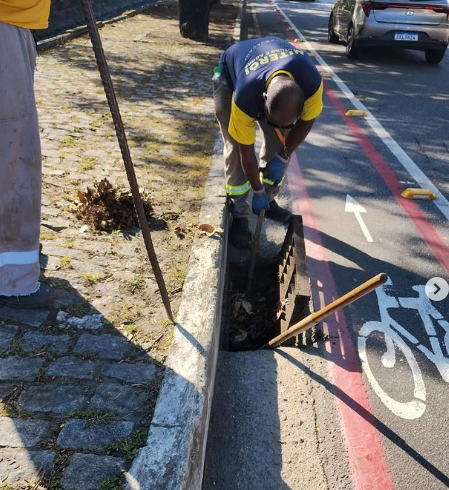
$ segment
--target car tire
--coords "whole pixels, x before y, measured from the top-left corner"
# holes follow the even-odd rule
[[[425,52],[425,58],[428,63],[434,64],[438,64],[444,57],[446,50],[426,49]]]
[[[346,54],[349,59],[356,59],[359,57],[360,53],[360,48],[355,38],[355,36],[353,24],[350,24],[348,29],[346,47]]]
[[[338,43],[339,39],[339,36],[335,33],[334,29],[333,14],[331,13],[328,24],[328,42],[334,44]]]

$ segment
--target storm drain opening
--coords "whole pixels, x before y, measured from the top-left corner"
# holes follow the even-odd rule
[[[251,296],[244,295],[248,274],[248,265],[228,264],[222,337],[222,349],[231,351],[256,350],[300,320],[312,312],[310,281],[307,270],[302,219],[300,215],[292,215],[286,235],[279,255],[271,260],[257,260]],[[306,345],[315,340],[315,332],[311,331],[289,340],[285,345]]]
[[[276,260],[271,262],[267,262],[256,265],[251,298],[244,295],[248,273],[248,267],[232,265],[229,269],[229,284],[225,322],[227,328],[227,344],[225,348],[230,351],[255,350],[279,333],[279,322],[276,317],[279,299],[278,288],[278,264]]]

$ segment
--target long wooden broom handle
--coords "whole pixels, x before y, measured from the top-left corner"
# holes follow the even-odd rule
[[[344,307],[352,303],[375,289],[386,282],[388,277],[385,273],[381,273],[349,292],[318,311],[309,315],[305,318],[292,326],[284,332],[274,338],[262,347],[262,349],[270,348],[272,349],[280,345],[289,339],[305,331],[319,323],[325,318],[339,309]]]

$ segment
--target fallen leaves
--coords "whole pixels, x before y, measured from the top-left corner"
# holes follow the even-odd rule
[[[78,190],[78,197],[80,204],[77,213],[77,218],[81,220],[92,229],[110,232],[114,230],[126,230],[139,224],[132,197],[131,192],[117,189],[113,185],[109,180],[105,178],[99,182],[94,184],[93,189],[89,188],[84,192]],[[145,213],[148,219],[153,210],[150,197],[145,191],[141,191],[141,196],[143,203]]]
[[[203,223],[198,226],[198,229],[203,233],[201,234],[206,235],[210,237],[214,236],[216,234],[221,235],[224,231],[221,227],[212,225],[208,223]]]

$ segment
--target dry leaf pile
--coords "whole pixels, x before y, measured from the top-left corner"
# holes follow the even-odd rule
[[[76,216],[92,229],[110,232],[114,230],[126,230],[134,226],[138,226],[138,219],[135,210],[131,193],[130,191],[125,191],[115,188],[111,182],[106,178],[94,184],[93,189],[89,188],[84,192],[79,191],[78,196],[80,203]],[[141,192],[145,213],[148,220],[153,210],[150,197],[146,192]]]

